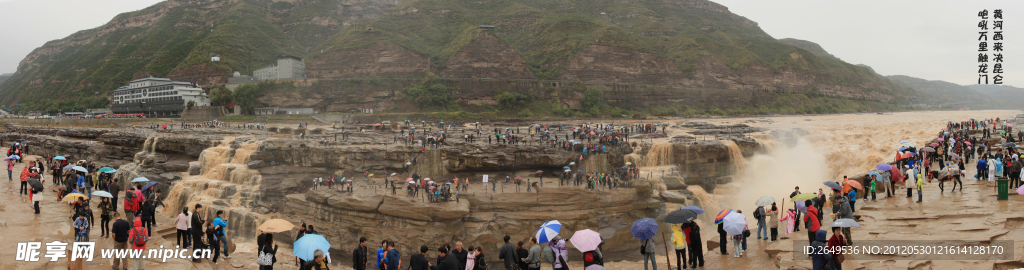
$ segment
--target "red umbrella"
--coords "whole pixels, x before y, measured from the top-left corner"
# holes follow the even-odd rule
[[[538,171],[535,172],[539,174],[543,173],[543,171],[542,170],[538,170]]]
[[[890,171],[892,175],[891,179],[892,179],[893,182],[902,182],[903,177],[898,167],[893,167],[892,171],[891,169]]]
[[[518,180],[522,178],[519,176],[515,177],[514,179]]]
[[[930,146],[932,147],[936,147],[940,144],[936,143],[931,143]]]

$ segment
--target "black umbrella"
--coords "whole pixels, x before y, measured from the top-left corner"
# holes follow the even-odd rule
[[[697,214],[689,209],[680,209],[672,212],[668,214],[665,221],[669,223],[678,224],[687,223],[691,222],[697,218]]]
[[[842,187],[838,183],[830,181],[824,181],[823,184],[833,189],[840,190],[842,190]]]
[[[28,184],[34,189],[39,190],[43,190],[43,186],[39,179],[33,178],[31,178],[27,180]]]

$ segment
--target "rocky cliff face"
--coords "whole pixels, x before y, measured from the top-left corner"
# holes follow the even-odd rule
[[[518,52],[493,35],[486,35],[475,40],[466,46],[458,53],[450,58],[445,69],[440,75],[444,77],[455,78],[474,78],[535,79],[534,75]]]
[[[366,48],[353,50],[337,51],[324,54],[309,61],[306,67],[306,72],[311,78],[324,79],[386,77],[395,77],[399,78],[424,76],[431,69],[428,59],[401,47],[390,44],[377,44]]]

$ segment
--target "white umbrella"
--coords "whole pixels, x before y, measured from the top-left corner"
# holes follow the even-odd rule
[[[144,177],[140,177],[133,179],[131,182],[135,183],[140,182],[149,182],[150,180],[148,178]]]
[[[743,229],[747,224],[744,216],[740,213],[732,212],[727,215],[723,220],[724,224],[723,229],[730,235],[739,235],[743,233]]]

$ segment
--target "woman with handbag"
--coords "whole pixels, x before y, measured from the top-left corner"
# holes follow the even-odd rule
[[[265,236],[264,244],[260,250],[257,262],[260,270],[273,270],[273,264],[276,263],[276,253],[278,249],[278,245],[274,242],[272,233],[266,233]]]
[[[475,265],[472,270],[485,270],[487,269],[487,265],[482,248],[483,247],[477,246],[475,252]]]

